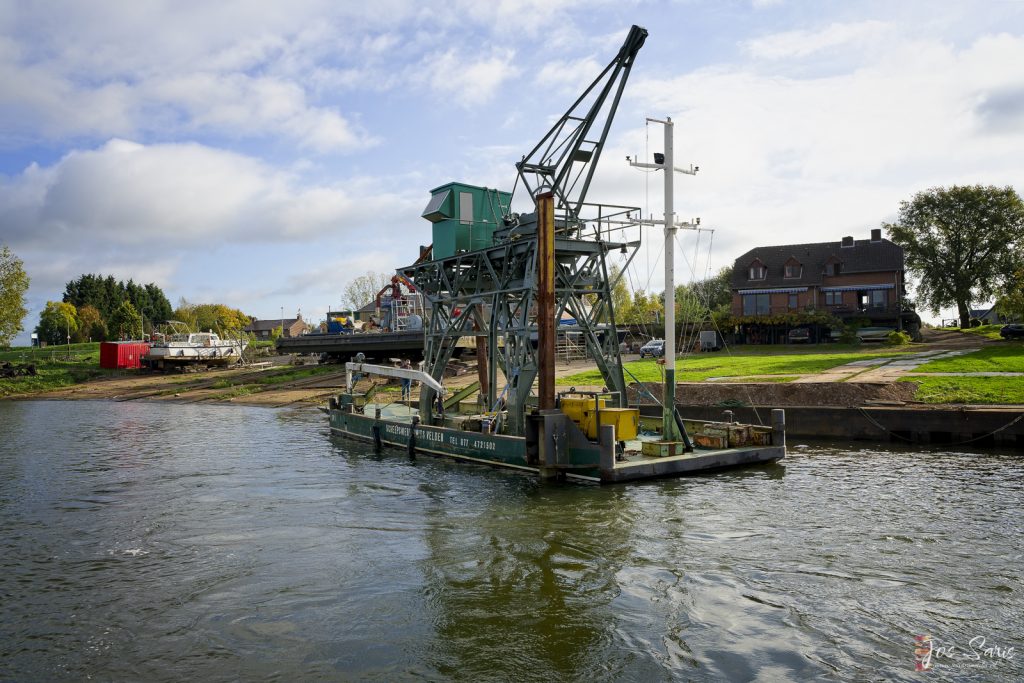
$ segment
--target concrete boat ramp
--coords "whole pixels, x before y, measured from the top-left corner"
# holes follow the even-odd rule
[[[904,354],[888,357],[876,357],[855,361],[826,370],[814,375],[800,378],[793,381],[797,383],[846,382],[859,382],[874,383],[895,381],[928,362],[964,355],[977,350],[971,348],[948,350],[934,350]]]

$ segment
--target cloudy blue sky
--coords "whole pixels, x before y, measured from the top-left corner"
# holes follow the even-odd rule
[[[581,2],[570,0],[337,1],[90,2],[0,2],[0,239],[24,260],[32,282],[26,327],[32,329],[46,300],[59,299],[67,281],[90,271],[159,284],[173,301],[223,302],[265,319],[301,311],[315,320],[338,301],[345,282],[369,269],[387,271],[409,263],[430,239],[430,224],[419,217],[431,188],[451,180],[511,189],[516,159],[527,152],[616,51],[633,22],[651,32],[634,69],[589,198],[661,212],[660,179],[629,168],[623,157],[659,151],[661,131],[645,125],[645,117],[674,117],[677,165],[698,164],[702,173],[677,181],[676,211],[715,229],[710,258],[687,235],[681,248],[700,276],[755,245],[865,237],[916,191],[953,182],[1024,186],[1024,2],[637,1]],[[662,285],[656,267],[641,261],[632,280],[653,289]]]

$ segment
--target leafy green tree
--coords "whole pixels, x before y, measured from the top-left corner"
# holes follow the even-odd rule
[[[708,309],[692,290],[689,285],[677,285],[674,298],[676,323],[699,322],[705,320],[708,314]]]
[[[172,312],[173,319],[186,323],[192,330],[204,330],[211,329],[222,335],[227,332],[232,331],[236,332],[240,331],[252,321],[252,317],[237,309],[231,308],[223,304],[193,304],[181,298],[178,308]]]
[[[113,277],[91,274],[85,274],[66,284],[63,300],[74,305],[79,309],[87,305],[95,307],[100,313],[102,319],[108,323],[114,311],[126,298],[151,326],[153,321],[164,321],[171,317],[172,307],[161,289],[156,284],[138,285],[131,279],[126,283],[122,281],[115,281]]]
[[[74,305],[64,302],[48,301],[41,315],[39,324],[35,330],[40,340],[52,344],[60,344],[65,343],[77,333],[79,326],[77,311]]]
[[[628,314],[628,309],[630,302],[629,290],[624,277],[616,264],[612,264],[608,271],[608,281],[611,288],[611,298],[613,311],[609,311],[608,307],[602,307],[600,313],[600,322],[610,322],[610,313],[614,313],[616,325],[623,323],[623,316]],[[586,295],[582,297],[588,306],[595,307],[598,303],[598,295]]]
[[[675,300],[677,322],[701,322],[706,321],[713,315],[728,315],[732,299],[731,286],[732,267],[725,267],[712,277],[685,285],[677,285]]]
[[[883,225],[893,242],[904,248],[908,272],[920,279],[917,290],[919,302],[934,313],[947,306],[956,305],[962,328],[970,326],[970,303],[991,298],[1011,276],[1020,262],[1024,241],[1024,203],[1012,188],[975,185],[931,189],[917,194],[909,201],[901,202],[897,222]]]
[[[151,282],[143,287],[148,295],[149,303],[149,307],[145,312],[148,320],[157,321],[164,321],[171,318],[172,312],[172,306],[161,288]]]
[[[78,309],[79,329],[77,333],[76,341],[102,341],[106,339],[107,335],[107,328],[98,309],[90,305],[84,305]]]
[[[23,329],[22,323],[27,313],[25,305],[25,294],[29,285],[29,278],[25,272],[22,261],[13,254],[5,244],[0,251],[0,347],[8,347],[14,336]]]
[[[178,306],[172,312],[171,319],[181,322],[189,329],[194,331],[198,329],[198,317],[195,309],[195,305],[189,302],[183,297],[179,299]]]
[[[90,305],[99,310],[102,319],[108,316],[112,309],[107,297],[103,277],[89,274],[81,276],[77,279],[66,283],[63,301],[78,307]]]
[[[627,314],[631,303],[631,299],[625,276],[617,264],[613,264],[609,270],[608,276],[611,287],[611,298],[613,311],[616,323],[620,325]]]
[[[996,303],[997,312],[1010,320],[1024,320],[1024,265],[1016,270],[1006,283]]]
[[[661,299],[658,295],[648,293],[642,290],[635,290],[631,303],[621,322],[617,316],[617,322],[624,324],[641,324],[646,325],[655,323],[663,319],[664,309]]]
[[[115,338],[123,340],[139,339],[143,336],[142,323],[142,318],[131,302],[126,299],[114,310],[108,323],[109,334]]]
[[[731,278],[733,270],[731,266],[725,266],[714,275],[706,279],[695,282],[691,285],[691,289],[699,300],[713,313],[726,312],[731,308],[732,300],[732,293]]]

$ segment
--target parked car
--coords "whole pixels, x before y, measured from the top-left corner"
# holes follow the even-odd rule
[[[665,340],[656,339],[650,341],[643,346],[641,348],[639,352],[640,358],[651,357],[662,357],[665,352]]]
[[[791,329],[788,333],[788,341],[791,343],[809,343],[810,339],[810,332],[809,328],[804,327],[798,328]]]
[[[896,328],[890,327],[862,327],[855,332],[862,342],[876,341],[881,342],[886,342],[890,333],[896,330]]]
[[[1005,339],[1020,339],[1024,338],[1024,324],[1006,324],[1000,330],[1000,335]]]

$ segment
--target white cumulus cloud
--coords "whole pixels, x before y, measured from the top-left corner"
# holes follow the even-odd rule
[[[833,23],[825,27],[811,30],[796,30],[773,34],[749,41],[744,45],[753,58],[768,59],[800,58],[831,48],[883,39],[893,28],[885,22],[869,20],[850,23]]]
[[[367,191],[367,181],[353,180],[345,186],[311,184],[248,156],[193,144],[144,145],[114,138],[98,149],[72,152],[50,167],[29,166],[22,174],[0,183],[0,218],[12,242],[30,245],[48,244],[65,249],[75,243],[123,248],[144,245],[149,249],[177,249],[203,245],[211,247],[241,239],[271,242],[292,240],[326,232],[343,234],[393,216],[410,205],[404,197]]]
[[[422,62],[412,69],[411,80],[419,83],[434,95],[451,99],[463,106],[469,107],[485,103],[493,98],[505,81],[518,75],[519,69],[514,66],[515,53],[512,49],[498,48],[492,49],[487,57],[462,53],[454,47],[443,52],[428,55]]]

